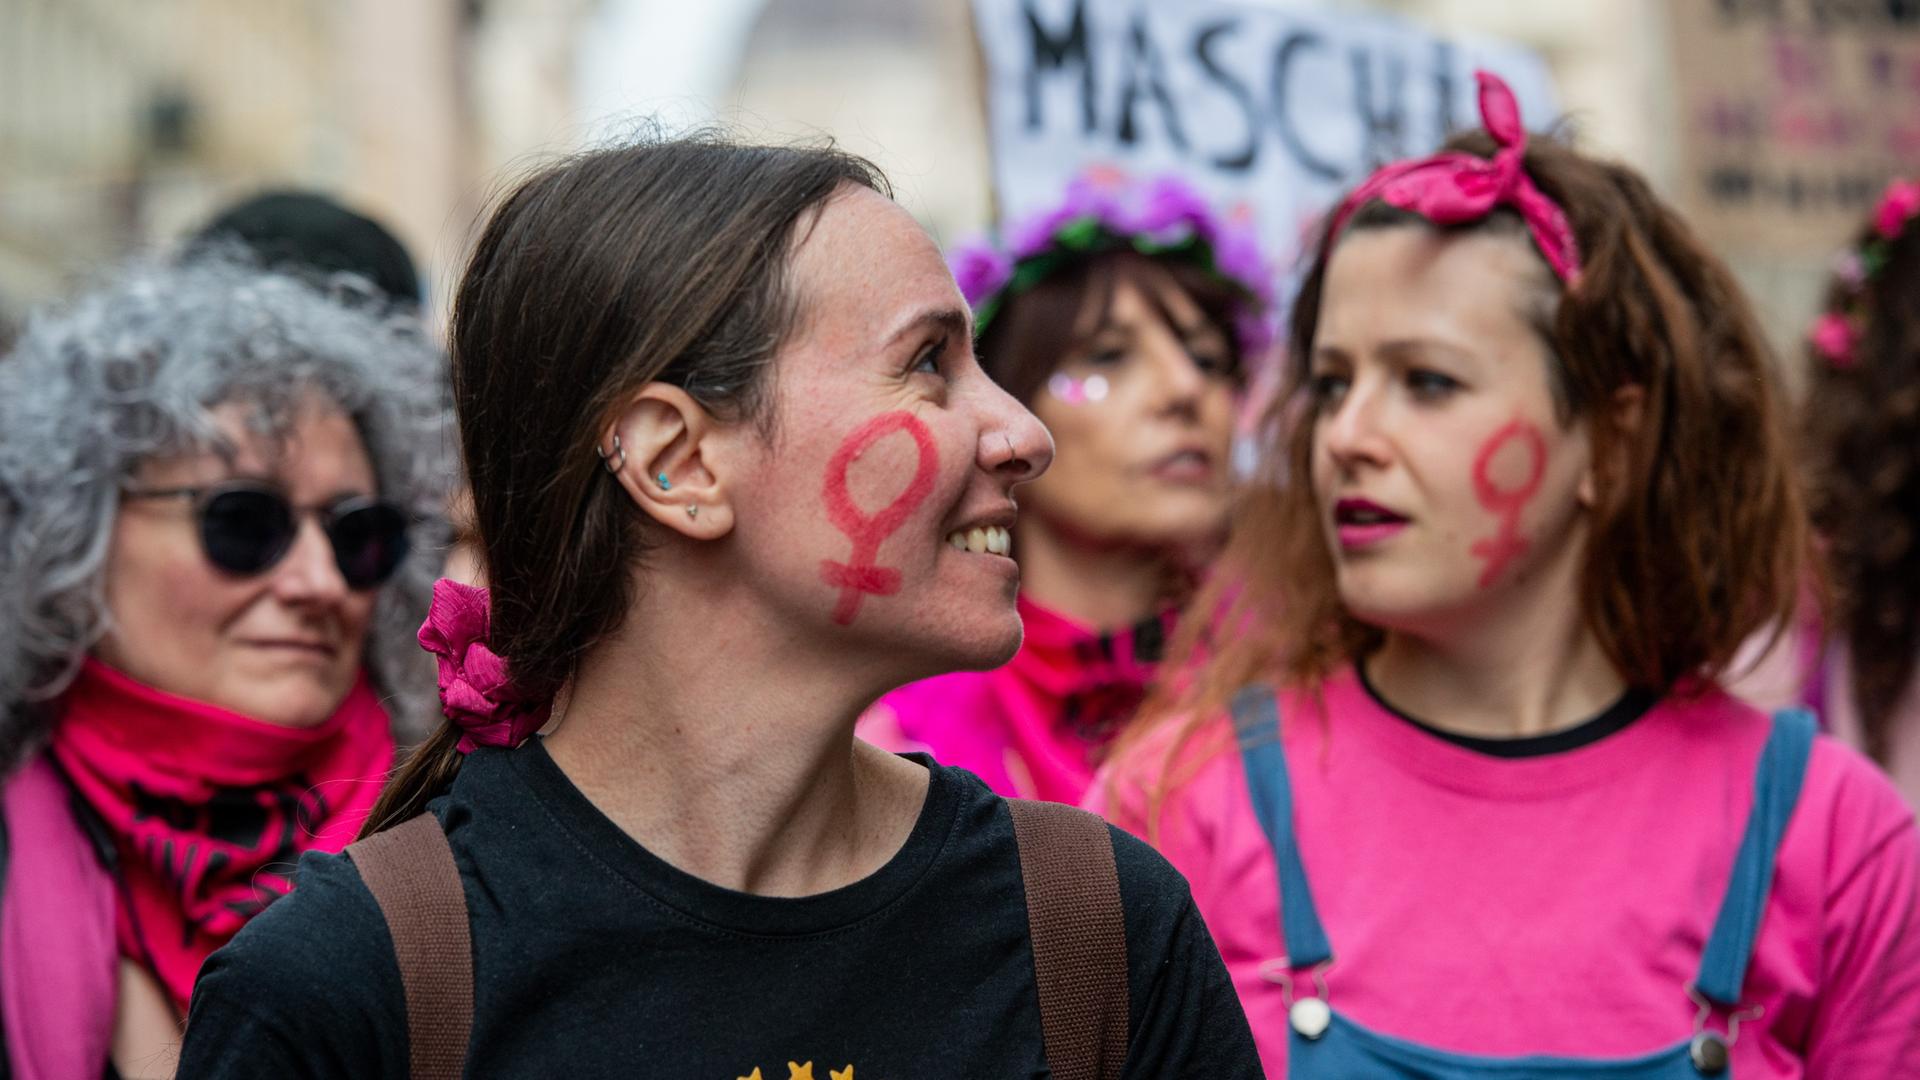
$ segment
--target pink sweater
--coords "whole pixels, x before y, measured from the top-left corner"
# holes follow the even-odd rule
[[[1451,744],[1382,709],[1347,672],[1327,685],[1323,713],[1303,694],[1284,694],[1281,706],[1301,857],[1337,960],[1328,977],[1333,1008],[1373,1030],[1447,1050],[1494,1055],[1629,1056],[1664,1048],[1690,1036],[1696,1009],[1685,994],[1716,914],[1752,800],[1754,766],[1769,730],[1769,718],[1717,692],[1697,701],[1664,700],[1622,731],[1575,750],[1533,758],[1499,759]],[[1787,829],[1747,980],[1745,1004],[1765,1007],[1762,1017],[1742,1024],[1733,1051],[1733,1075],[1745,1080],[1798,1077],[1920,1077],[1920,828],[1886,778],[1851,750],[1823,737],[1815,745],[1802,794]],[[1224,716],[1210,726],[1183,764],[1196,769],[1149,824],[1145,802],[1169,743],[1148,741],[1102,770],[1087,805],[1154,843],[1186,875],[1231,972],[1271,1077],[1286,1076],[1287,1023],[1281,988],[1261,977],[1260,964],[1282,954],[1275,862],[1249,802],[1243,767]]]

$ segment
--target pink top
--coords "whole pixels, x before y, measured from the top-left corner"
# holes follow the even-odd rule
[[[1631,1056],[1666,1048],[1691,1035],[1696,1009],[1685,993],[1718,908],[1752,801],[1754,769],[1770,718],[1716,691],[1699,701],[1664,700],[1619,732],[1573,750],[1531,758],[1496,758],[1449,743],[1382,708],[1348,671],[1326,686],[1324,713],[1302,694],[1283,695],[1281,706],[1301,856],[1338,962],[1328,974],[1331,1005],[1369,1029],[1444,1050],[1492,1055]],[[1814,747],[1803,792],[1785,835],[1747,981],[1745,1001],[1766,1011],[1740,1027],[1731,1072],[1742,1079],[1920,1076],[1920,827],[1882,774],[1852,751],[1823,736]],[[1209,726],[1187,763],[1199,770],[1165,801],[1154,830],[1147,826],[1144,792],[1157,777],[1168,739],[1147,743],[1112,764],[1093,785],[1087,805],[1152,841],[1186,876],[1238,988],[1269,1076],[1286,1076],[1287,1023],[1281,988],[1259,975],[1260,964],[1281,954],[1276,864],[1250,805],[1243,769],[1224,718]]]
[[[967,769],[1000,795],[1079,803],[1093,775],[1100,752],[1140,705],[1172,625],[1169,616],[1152,619],[1119,633],[1101,633],[1022,598],[1017,602],[1026,632],[1021,649],[1009,663],[992,671],[954,673],[910,684],[881,698],[859,722],[859,736],[891,751],[926,751],[942,764]]]

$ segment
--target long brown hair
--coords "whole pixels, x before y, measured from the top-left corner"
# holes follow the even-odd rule
[[[1750,634],[1792,615],[1807,548],[1807,528],[1788,446],[1787,425],[1763,335],[1732,274],[1634,172],[1537,138],[1525,154],[1526,171],[1568,214],[1585,261],[1579,283],[1541,312],[1558,408],[1591,430],[1598,495],[1580,586],[1580,611],[1626,684],[1663,692],[1692,677],[1718,677]],[[1309,475],[1314,424],[1308,370],[1334,237],[1322,235],[1290,316],[1288,381],[1260,428],[1272,440],[1260,474],[1240,499],[1228,549],[1173,643],[1174,670],[1186,676],[1159,689],[1125,739],[1134,743],[1162,724],[1180,724],[1166,760],[1182,757],[1240,687],[1265,680],[1312,687],[1378,644],[1381,632],[1352,618],[1340,601]],[[1610,407],[1617,391],[1631,385],[1645,394],[1636,428],[1624,430]],[[1355,216],[1353,228],[1437,226],[1377,208]],[[1490,158],[1497,146],[1484,131],[1451,139],[1448,148]],[[1513,229],[1511,215],[1498,215],[1458,229]],[[1158,796],[1180,779],[1169,770]]]
[[[546,168],[517,186],[494,211],[477,244],[455,297],[451,331],[453,382],[462,452],[473,499],[473,522],[491,595],[490,647],[508,659],[510,676],[522,693],[553,695],[566,682],[583,652],[618,626],[631,601],[631,568],[649,542],[641,516],[601,467],[594,448],[634,390],[653,380],[680,386],[715,415],[737,420],[763,418],[770,362],[800,316],[788,273],[794,231],[803,218],[849,184],[888,194],[887,182],[870,162],[829,148],[744,146],[701,135],[587,152]],[[394,778],[369,817],[364,836],[420,813],[459,771],[458,730],[447,723],[417,749]]]
[[[1909,226],[1881,247],[1884,261],[1858,286],[1836,277],[1829,290],[1825,311],[1859,323],[1850,363],[1842,368],[1816,349],[1810,355],[1813,375],[1805,412],[1815,521],[1826,541],[1837,592],[1834,625],[1846,639],[1851,659],[1851,691],[1858,706],[1867,753],[1886,765],[1897,707],[1914,680],[1920,648],[1920,230]],[[1869,225],[1855,239],[1855,251],[1877,242],[1877,232]]]

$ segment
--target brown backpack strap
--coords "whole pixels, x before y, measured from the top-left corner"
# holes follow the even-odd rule
[[[473,1013],[473,978],[469,920],[462,882],[450,846],[436,816],[426,812],[348,846],[347,851],[383,913],[391,935],[403,983],[409,1041],[410,1076],[415,1080],[460,1080],[464,1067]]]
[[[1105,822],[1092,814],[1058,803],[1009,799],[1026,896],[1046,1056],[1051,1073],[1058,1080],[1118,1080],[1128,1047],[1129,993],[1125,924],[1111,839]]]

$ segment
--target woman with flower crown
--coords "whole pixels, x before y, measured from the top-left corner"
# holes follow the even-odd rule
[[[1824,311],[1810,334],[1811,386],[1805,407],[1814,519],[1826,543],[1838,600],[1826,648],[1803,650],[1818,657],[1804,695],[1838,736],[1861,749],[1890,772],[1912,806],[1920,811],[1920,225],[1920,182],[1902,179],[1890,184],[1863,228],[1836,264]]]
[[[1199,657],[1193,676],[1149,706],[1092,790],[1091,804],[1152,839],[1186,875],[1236,981],[1270,1077],[1462,1078],[1912,1077],[1920,1067],[1920,826],[1883,775],[1799,711],[1767,716],[1728,695],[1719,679],[1750,632],[1790,622],[1809,545],[1782,405],[1761,333],[1731,274],[1631,170],[1527,137],[1507,87],[1481,74],[1482,129],[1456,137],[1440,155],[1386,165],[1331,213],[1290,318],[1288,387],[1271,414],[1279,438],[1234,525],[1235,533],[1172,654]]]
[[[1268,277],[1250,232],[1222,220],[1196,191],[1175,177],[1135,183],[1108,171],[1073,180],[1060,205],[951,255],[957,278],[975,314],[981,364],[990,376],[1045,423],[1056,441],[1054,465],[1019,493],[1022,514],[1013,531],[950,537],[955,545],[1006,546],[1021,568],[1022,647],[1011,662],[993,671],[953,673],[911,685],[884,697],[862,722],[861,735],[894,749],[923,748],[944,764],[967,768],[1003,794],[1078,803],[1107,745],[1141,703],[1173,624],[1173,614],[1224,534],[1231,483],[1231,448],[1246,369],[1265,348]]]
[[[442,580],[420,641],[437,657],[448,724],[411,757],[346,855],[302,859],[297,887],[208,962],[197,987],[181,1065],[184,1077],[659,1076],[730,1080],[1020,1077],[1257,1078],[1260,1066],[1230,982],[1182,881],[1149,847],[1072,807],[1004,800],[964,772],[856,740],[855,720],[876,697],[915,678],[1003,663],[1019,645],[1018,566],[995,550],[955,550],[949,536],[1015,526],[1010,489],[1043,473],[1052,454],[1045,430],[975,364],[966,304],[932,243],[865,161],[828,149],[754,147],[692,137],[590,151],[537,172],[505,197],[482,232],[456,295],[451,338],[456,411],[485,591]]]

